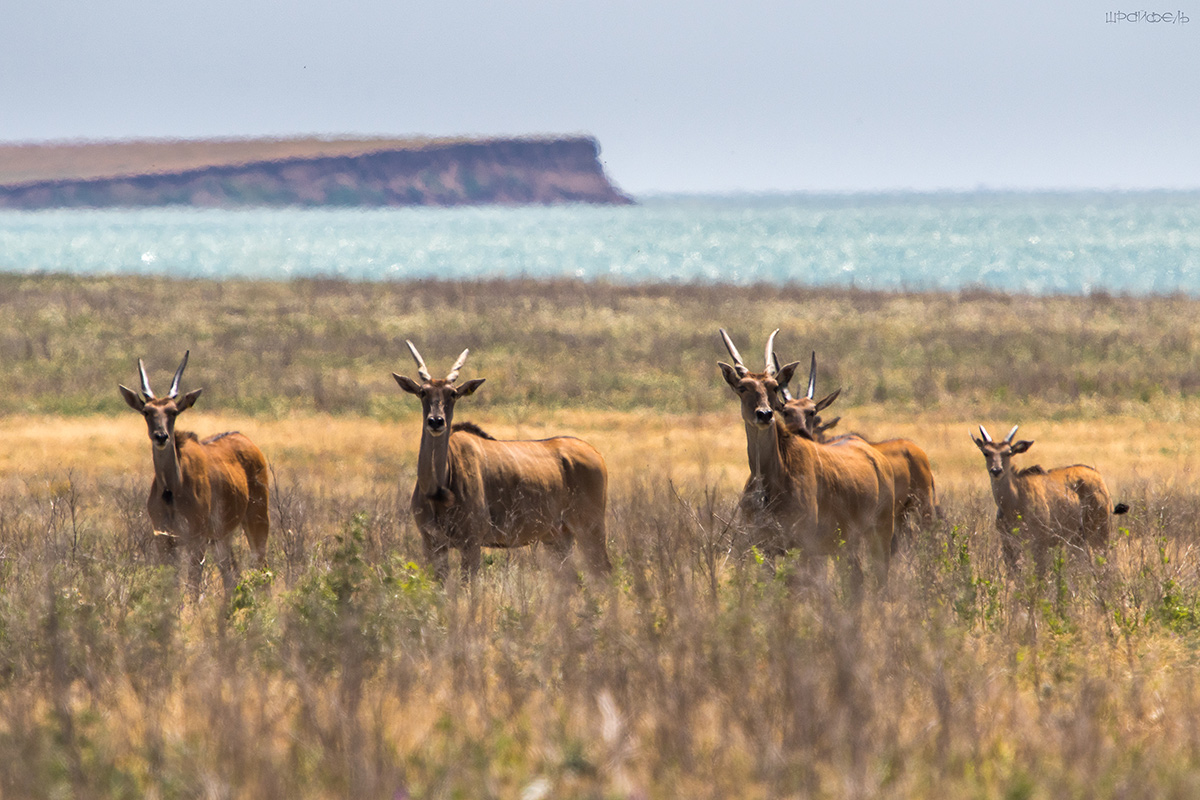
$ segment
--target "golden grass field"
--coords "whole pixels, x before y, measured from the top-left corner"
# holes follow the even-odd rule
[[[1182,298],[1028,298],[972,292],[927,295],[730,287],[635,287],[533,282],[355,284],[315,281],[286,284],[1,276],[0,293],[0,765],[0,797],[821,798],[1186,798],[1200,793],[1200,494],[1196,489],[1200,302]],[[894,559],[888,585],[853,603],[838,564],[797,581],[798,556],[771,571],[756,563],[729,521],[748,467],[736,401],[719,376],[717,325],[726,326],[752,366],[774,326],[780,351],[796,359],[818,350],[820,394],[843,385],[840,430],[915,439],[931,456],[945,518]],[[616,569],[608,580],[555,570],[540,550],[490,552],[478,581],[435,586],[421,567],[419,541],[408,511],[420,425],[416,400],[398,390],[389,373],[415,373],[402,340],[413,337],[436,374],[470,346],[464,376],[488,379],[456,412],[502,438],[576,434],[604,453],[610,470],[609,547]],[[209,566],[202,598],[193,602],[149,546],[144,500],[151,474],[145,423],[119,399],[116,384],[136,385],[138,356],[158,389],[190,347],[183,389],[206,389],[179,426],[204,435],[237,428],[261,446],[274,468],[270,573],[249,572],[229,599]],[[1065,552],[1045,577],[1003,568],[984,463],[968,436],[980,422],[1001,436],[1016,422],[1035,445],[1019,464],[1092,463],[1131,507],[1104,553]]]
[[[614,490],[625,491],[651,477],[687,485],[712,485],[730,493],[742,487],[747,473],[744,436],[733,403],[727,413],[657,415],[646,411],[553,409],[535,423],[492,422],[470,411],[470,401],[464,401],[463,414],[500,439],[538,439],[567,432],[594,444],[606,457]],[[380,491],[395,486],[394,471],[415,465],[421,425],[418,403],[398,394],[396,404],[409,406],[394,420],[312,414],[270,419],[190,411],[180,425],[203,436],[226,430],[241,430],[270,454],[273,465],[307,484]],[[1186,486],[1195,479],[1196,443],[1173,422],[1124,415],[1098,420],[1022,420],[1022,435],[1038,442],[1025,461],[1055,465],[1078,462],[1098,466],[1115,486],[1145,483]],[[73,471],[81,475],[149,475],[148,442],[143,421],[133,413],[117,416],[15,416],[0,420],[0,474],[9,476]],[[922,444],[935,467],[940,488],[953,493],[986,491],[986,471],[968,436],[983,422],[994,435],[1004,435],[1011,426],[1007,419],[966,418],[948,419],[943,414],[924,413],[898,420],[884,407],[873,405],[837,409],[844,417],[836,432],[855,430],[875,438],[909,438]]]

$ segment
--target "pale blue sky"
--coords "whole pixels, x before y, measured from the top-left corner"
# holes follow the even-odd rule
[[[1200,4],[1174,3],[1191,21],[1184,24],[1105,23],[1111,8],[1096,2],[982,4],[957,2],[714,2],[469,0],[322,2],[314,0],[102,0],[0,0],[0,140],[332,134],[429,135],[507,135],[587,132],[599,138],[608,172],[626,191],[835,191],[998,188],[1200,188]]]

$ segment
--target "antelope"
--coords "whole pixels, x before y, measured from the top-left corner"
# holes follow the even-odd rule
[[[979,425],[981,439],[971,434],[972,440],[984,455],[990,477],[993,496],[997,506],[995,524],[1001,535],[1003,554],[1010,571],[1016,568],[1018,542],[1032,545],[1037,572],[1044,573],[1048,551],[1056,541],[1096,548],[1107,547],[1110,531],[1110,514],[1125,514],[1130,508],[1124,503],[1113,504],[1102,476],[1092,467],[1077,465],[1046,470],[1035,465],[1016,472],[1011,462],[1011,456],[1026,452],[1033,444],[1032,440],[1013,440],[1019,426],[1015,425],[1003,441],[995,442],[984,427]]]
[[[773,345],[778,329],[767,339],[765,371],[750,372],[724,328],[719,333],[734,363],[717,362],[729,387],[739,396],[745,429],[750,473],[739,503],[739,513],[765,554],[772,557],[797,547],[809,554],[835,555],[844,543],[848,548],[855,579],[862,577],[860,549],[865,549],[880,586],[886,582],[893,529],[893,477],[886,459],[860,439],[852,438],[825,445],[789,430],[783,421],[778,390],[788,384],[800,362],[774,368]]]
[[[197,596],[206,548],[212,543],[227,595],[233,589],[236,564],[230,541],[236,529],[241,526],[249,542],[256,568],[264,566],[270,525],[268,467],[263,453],[245,436],[237,432],[226,432],[201,440],[195,434],[176,429],[177,416],[193,406],[203,390],[198,388],[180,396],[179,385],[191,351],[187,351],[176,371],[167,397],[157,398],[152,390],[141,358],[138,363],[142,395],[120,384],[119,390],[126,403],[145,418],[152,447],[154,477],[146,507],[155,535],[172,551],[177,543],[186,550],[188,583]]]
[[[421,382],[392,373],[401,389],[421,399],[423,419],[416,480],[410,506],[421,535],[425,555],[440,582],[448,576],[448,550],[460,549],[462,574],[469,579],[479,570],[482,547],[511,548],[541,542],[565,560],[575,539],[593,572],[608,572],[611,568],[606,548],[607,469],[603,458],[595,448],[580,439],[562,436],[542,440],[500,441],[470,423],[452,423],[456,401],[473,394],[486,379],[478,378],[455,385],[470,350],[464,350],[444,379],[433,379],[414,343],[406,340]]]
[[[910,535],[912,526],[918,524],[924,528],[931,527],[936,518],[936,494],[931,464],[925,451],[913,441],[906,439],[871,441],[861,437],[885,456],[893,471],[895,500],[894,513],[895,534],[892,540],[892,549],[896,552],[902,540]],[[793,399],[785,385],[779,391],[784,402],[782,412],[785,425],[795,434],[806,435],[819,442],[826,443],[834,441],[826,436],[827,431],[837,425],[841,418],[836,418],[826,423],[821,420],[819,413],[831,404],[840,394],[840,388],[818,401],[814,401],[815,391],[816,357],[813,351],[806,397]],[[778,357],[775,361],[778,370]]]

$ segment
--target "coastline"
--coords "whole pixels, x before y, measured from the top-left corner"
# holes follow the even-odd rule
[[[190,208],[323,207],[364,207],[550,204],[569,202],[625,205],[634,202],[611,184],[599,160],[599,143],[589,136],[492,139],[362,140],[202,140],[24,145],[0,145],[0,208],[16,209],[185,207]]]

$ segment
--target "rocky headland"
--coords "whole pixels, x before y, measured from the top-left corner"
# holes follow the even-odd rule
[[[395,140],[383,139],[245,139],[0,145],[0,208],[20,209],[179,206],[213,207],[316,206],[366,207],[584,203],[627,204],[633,201],[612,184],[600,163],[598,142],[587,135],[561,138],[460,139]]]

